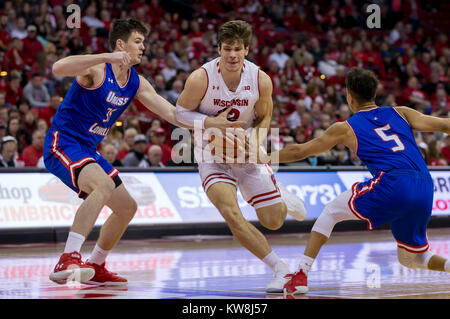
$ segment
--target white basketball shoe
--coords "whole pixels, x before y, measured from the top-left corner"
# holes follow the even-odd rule
[[[266,288],[266,292],[269,293],[283,293],[284,285],[288,282],[289,278],[284,277],[290,273],[289,269],[285,263],[283,262],[279,262],[275,267],[275,269],[271,281],[267,284]]]
[[[285,185],[280,182],[277,182],[277,185],[281,193],[281,197],[284,202],[286,205],[288,214],[298,221],[303,221],[306,217],[306,209],[303,200],[298,196],[293,194],[287,189]]]

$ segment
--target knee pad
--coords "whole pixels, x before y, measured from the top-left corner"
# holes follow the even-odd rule
[[[415,269],[428,269],[428,265],[429,261],[434,254],[431,251],[427,251],[423,253],[416,253],[408,252],[407,250],[398,247],[397,250],[398,259],[401,265],[402,265],[408,268]]]
[[[346,220],[359,220],[350,210],[348,206],[348,201],[351,195],[351,190],[347,190],[332,201],[326,205],[323,211],[314,224],[312,230],[322,234],[329,238],[334,227],[337,223]]]

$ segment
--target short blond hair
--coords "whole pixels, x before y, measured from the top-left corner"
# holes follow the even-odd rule
[[[225,23],[219,27],[218,36],[218,43],[219,49],[223,43],[227,43],[242,42],[247,49],[253,36],[252,29],[251,25],[246,22],[242,20],[233,20]]]

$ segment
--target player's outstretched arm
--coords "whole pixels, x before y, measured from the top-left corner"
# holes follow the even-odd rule
[[[60,77],[64,77],[85,76],[90,75],[92,71],[92,67],[104,63],[108,62],[113,64],[118,63],[128,66],[130,61],[130,55],[124,51],[117,51],[110,53],[95,54],[79,55],[69,56],[61,59],[57,61],[53,64],[52,71],[55,76]]]
[[[407,107],[396,107],[396,109],[400,114],[409,124],[413,130],[424,132],[442,132],[450,134],[450,118],[442,118],[426,115],[419,112],[411,108]]]
[[[315,138],[312,140],[302,144],[296,144],[287,146],[279,151],[269,154],[272,163],[281,163],[298,161],[308,157],[323,153],[341,142],[349,148],[354,149],[356,144],[355,139],[351,130],[346,122],[340,122],[332,125],[319,137]]]
[[[234,125],[242,125],[245,123],[240,121],[232,122],[227,119],[227,115],[231,108],[228,109],[228,112],[223,112],[215,116],[208,116],[199,112],[195,111],[197,109],[203,98],[207,89],[208,83],[207,75],[204,69],[200,68],[191,73],[186,81],[185,86],[177,101],[176,110],[176,116],[177,120],[187,126],[194,127],[196,123],[201,123],[202,128],[214,128],[225,129]]]
[[[139,100],[144,106],[152,112],[158,115],[165,120],[176,126],[192,129],[192,128],[177,121],[175,114],[175,106],[174,106],[158,94],[152,86],[144,77],[140,75],[140,86],[135,98]]]

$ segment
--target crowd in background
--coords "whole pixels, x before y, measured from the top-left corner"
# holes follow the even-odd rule
[[[374,1],[381,7],[381,28],[370,29],[367,25],[367,1],[348,0],[316,1],[231,0],[215,1],[197,0],[185,1],[155,0],[113,1],[15,0],[0,3],[0,138],[1,142],[0,167],[43,166],[42,155],[45,133],[52,123],[52,119],[74,78],[58,78],[51,73],[54,61],[69,55],[110,52],[107,34],[115,18],[133,17],[147,24],[150,29],[142,62],[136,66],[137,71],[149,80],[158,93],[174,105],[189,73],[217,56],[217,29],[223,22],[233,19],[243,19],[253,26],[254,35],[247,59],[254,62],[271,77],[274,86],[273,95],[274,106],[271,128],[280,132],[268,137],[268,148],[278,149],[291,143],[301,143],[319,135],[334,122],[346,120],[352,114],[345,100],[345,75],[351,67],[358,66],[373,70],[380,80],[376,101],[378,105],[405,105],[426,114],[448,117],[450,109],[450,49],[448,43],[448,32],[428,25],[426,17],[429,13],[443,10],[442,2],[411,0]],[[171,138],[174,127],[146,109],[136,99],[113,127],[98,150],[115,166],[154,167],[192,165],[190,161],[181,163],[171,155],[176,141]],[[450,136],[437,133],[416,134],[417,142],[428,165],[450,165]],[[298,165],[362,165],[357,156],[343,145],[338,145],[332,150],[293,164]],[[67,22],[73,12],[66,9],[73,2],[81,7],[81,27],[69,28]]]

